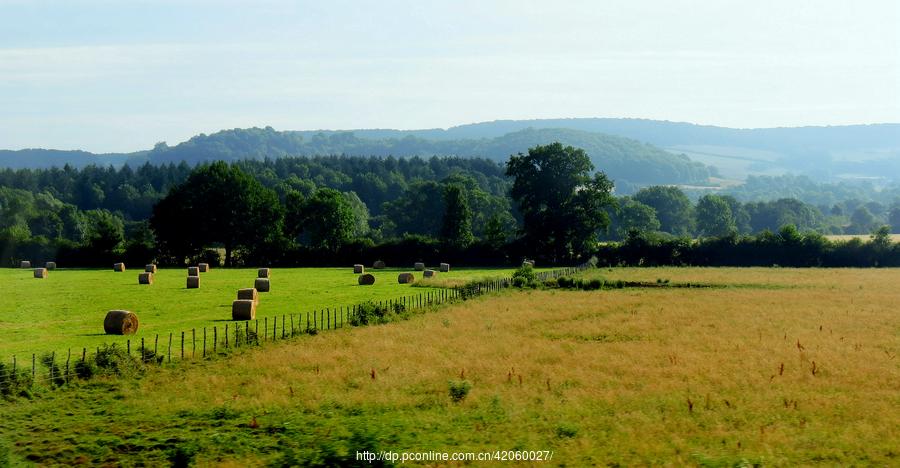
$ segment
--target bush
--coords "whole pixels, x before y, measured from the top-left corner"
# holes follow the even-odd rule
[[[97,367],[92,360],[87,360],[83,361],[77,360],[74,366],[74,370],[77,377],[84,380],[88,380],[92,378],[98,371]]]
[[[387,307],[381,306],[373,302],[369,301],[357,306],[355,311],[351,311],[349,322],[352,326],[360,326],[372,324],[385,323],[389,321],[388,316],[389,311]],[[401,311],[405,310],[402,304],[395,304],[394,311]]]
[[[40,361],[48,370],[48,383],[52,386],[61,386],[65,384],[66,380],[60,368],[56,363],[54,354],[45,354],[41,356]]]
[[[0,362],[0,396],[8,399],[18,397],[29,397],[32,384],[32,378],[30,373],[22,369],[17,369],[14,373],[11,365]]]
[[[452,380],[448,382],[449,386],[449,395],[452,401],[457,403],[465,399],[471,389],[472,385],[468,380]]]
[[[519,288],[523,288],[534,284],[534,269],[530,263],[523,263],[513,274],[513,286]]]
[[[131,355],[124,349],[118,346],[115,344],[101,346],[94,357],[94,363],[97,369],[102,373],[113,375],[135,375],[140,373],[143,369],[139,359]]]

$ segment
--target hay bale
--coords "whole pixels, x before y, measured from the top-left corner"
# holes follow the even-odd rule
[[[157,273],[157,266],[154,264],[148,264],[146,265],[145,266],[145,272],[152,273]]]
[[[137,316],[133,312],[122,310],[109,310],[104,320],[104,329],[106,334],[123,335],[136,333],[138,329],[139,323]]]
[[[143,284],[152,285],[154,281],[154,274],[151,272],[143,272],[139,274],[139,284]]]
[[[363,274],[365,271],[364,265],[360,264],[354,264],[353,268],[353,272],[356,274]]]
[[[28,269],[32,268],[31,263],[30,261],[21,261],[20,264],[20,268],[24,269]]]
[[[386,265],[384,261],[378,260],[373,263],[373,268],[376,269],[382,269],[386,268]]]
[[[421,262],[418,262],[414,263],[414,269],[417,271],[424,271],[425,269],[425,264]]]
[[[126,269],[125,264],[120,262],[121,263],[115,263],[113,266],[113,268],[115,272],[124,272]]]
[[[48,277],[48,270],[45,268],[36,268],[33,270],[34,278],[38,278],[43,279]]]
[[[199,267],[188,267],[188,276],[199,276],[200,271]]]
[[[254,287],[260,292],[270,292],[270,282],[269,278],[258,278],[255,280]]]
[[[450,270],[450,264],[446,263],[440,263],[440,272],[449,272]]]
[[[433,270],[429,269],[428,270],[424,270],[423,275],[424,278],[432,278],[437,276],[437,272]]]
[[[200,272],[208,272],[210,268],[209,264],[207,263],[199,263],[198,266]]]
[[[370,274],[363,274],[358,277],[358,284],[361,285],[372,285],[375,283],[375,279],[374,275]]]
[[[254,320],[256,316],[256,312],[257,302],[253,300],[239,299],[232,302],[232,320],[241,321]]]
[[[271,273],[270,268],[260,268],[258,271],[258,278],[270,278]]]
[[[407,272],[404,273],[400,273],[398,276],[398,283],[400,284],[404,284],[413,283],[415,280],[414,274]]]
[[[48,270],[54,270],[58,267],[57,266],[56,262],[51,262],[46,262],[45,264],[45,268]]]
[[[198,276],[188,276],[187,279],[186,284],[186,288],[190,289],[199,288],[200,286],[200,277]]]
[[[246,288],[237,290],[237,300],[251,300],[257,303],[259,302],[259,297],[258,292],[256,288]]]

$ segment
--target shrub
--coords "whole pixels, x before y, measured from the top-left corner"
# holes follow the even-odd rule
[[[367,301],[358,305],[355,311],[351,311],[349,322],[352,326],[360,326],[379,323],[384,323],[388,321],[387,316],[389,311],[388,308],[381,306],[371,301]],[[398,311],[405,310],[402,304],[395,304],[394,310]]]
[[[558,279],[551,278],[546,280],[545,280],[543,284],[545,288],[555,288],[559,287],[558,280]]]
[[[0,395],[4,398],[26,397],[30,395],[30,389],[32,385],[32,378],[30,373],[22,369],[17,369],[14,373],[12,367],[0,361]]]
[[[99,371],[106,374],[117,375],[135,375],[140,373],[143,369],[139,359],[131,355],[124,349],[114,344],[101,346],[94,357],[94,363]]]
[[[535,280],[535,275],[533,267],[530,264],[526,263],[521,266],[514,272],[512,276],[513,280],[513,285],[520,288],[529,285],[533,284]]]
[[[65,384],[66,380],[60,368],[56,363],[54,354],[45,354],[41,356],[40,361],[48,370],[48,383],[52,386],[61,386]]]
[[[92,378],[98,371],[97,367],[92,360],[85,360],[83,361],[79,360],[75,362],[74,369],[76,375],[79,379],[88,380]]]
[[[471,389],[472,385],[468,380],[452,380],[448,382],[449,386],[449,395],[452,401],[457,403],[465,399]]]
[[[585,286],[584,289],[593,290],[598,290],[602,288],[604,283],[603,279],[598,278],[594,278],[587,282],[582,284]]]

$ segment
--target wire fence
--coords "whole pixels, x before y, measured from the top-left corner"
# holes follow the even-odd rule
[[[245,321],[235,321],[219,326],[196,328],[184,331],[127,340],[124,351],[145,364],[159,364],[212,358],[249,346],[259,346],[301,336],[348,327],[366,304],[349,305]],[[67,350],[64,361],[54,352],[47,354],[32,353],[24,368],[15,354],[8,364],[0,362],[0,395],[9,393],[11,388],[23,382],[30,386],[39,385],[50,387],[64,385],[79,377],[75,369],[78,362],[84,363],[89,360],[89,349],[83,348],[73,356],[71,349]],[[382,310],[398,312],[420,310],[496,292],[514,286],[513,276],[481,280],[451,288],[436,289],[392,299],[369,302]],[[592,267],[588,264],[534,273],[536,281],[544,281],[574,274]],[[102,350],[97,346],[92,358],[99,356]]]

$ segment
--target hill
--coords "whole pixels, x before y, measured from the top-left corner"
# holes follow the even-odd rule
[[[633,184],[704,183],[711,174],[709,169],[683,155],[669,153],[651,145],[621,137],[568,129],[540,129],[528,128],[493,138],[446,140],[427,139],[412,135],[401,138],[364,139],[351,132],[318,133],[310,135],[299,132],[281,132],[268,127],[260,128],[226,130],[210,135],[200,135],[173,147],[159,145],[145,156],[153,164],[186,161],[190,164],[206,161],[275,158],[292,155],[316,155],[331,154],[408,157],[415,156],[444,156],[483,157],[503,163],[512,154],[527,151],[530,147],[555,141],[585,149],[598,169],[603,170],[621,185]]]

